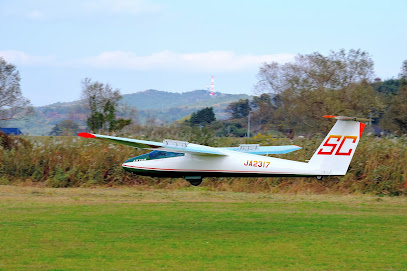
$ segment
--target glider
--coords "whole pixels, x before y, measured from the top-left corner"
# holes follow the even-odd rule
[[[245,144],[238,147],[218,148],[195,144],[184,141],[170,140],[166,139],[162,142],[157,142],[86,133],[79,133],[78,135],[85,138],[92,138],[110,142],[122,144],[137,148],[152,150],[152,152],[131,158],[123,163],[121,167],[130,172],[141,175],[164,177],[183,177],[193,185],[199,185],[204,177],[271,177],[276,176],[299,177],[316,177],[321,180],[323,176],[345,176],[365,126],[362,122],[370,120],[353,117],[337,116],[323,116],[327,118],[334,118],[338,120],[314,154],[308,162],[302,162],[265,156],[269,154],[281,154],[298,150],[302,148],[294,145],[282,146],[260,146],[256,144]]]

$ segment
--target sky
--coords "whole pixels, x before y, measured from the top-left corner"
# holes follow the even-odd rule
[[[225,93],[240,93],[253,94],[259,68],[262,63],[276,61],[282,64],[292,61],[296,55],[317,52],[327,55],[331,51],[361,49],[369,53],[375,64],[375,75],[383,79],[397,78],[402,62],[407,59],[407,1],[395,0],[379,1],[373,0],[367,1],[347,0],[317,1],[209,0],[202,1],[166,0],[0,0],[0,56],[17,67],[21,76],[21,88],[24,96],[36,106],[78,100],[81,96],[81,81],[86,78],[109,84],[124,94],[153,89],[174,92],[183,92],[210,87],[211,75],[215,76],[215,90]]]

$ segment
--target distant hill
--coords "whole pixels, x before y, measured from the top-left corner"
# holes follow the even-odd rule
[[[181,119],[195,111],[207,107],[213,107],[217,118],[220,119],[226,119],[227,117],[225,110],[227,105],[240,99],[246,99],[251,97],[245,94],[225,94],[218,92],[213,96],[211,96],[209,90],[197,90],[189,92],[177,93],[166,92],[155,90],[146,90],[146,91],[130,94],[123,95],[123,103],[137,108],[139,115],[140,121],[144,123],[148,118],[154,118],[162,122],[172,122]]]
[[[234,102],[240,99],[246,99],[251,96],[244,94],[225,94],[218,92],[212,97],[208,90],[198,90],[181,93],[166,92],[157,90],[148,90],[131,94],[124,94],[120,104],[136,108],[138,112],[139,122],[144,123],[149,120],[155,119],[159,123],[170,123],[183,118],[189,115],[193,112],[206,107],[213,107],[217,118],[226,120],[227,116],[225,109],[229,103]],[[78,101],[62,103],[61,102],[35,108],[35,116],[29,118],[25,120],[15,121],[11,121],[1,124],[1,127],[18,127],[24,133],[32,135],[47,135],[56,124],[63,120],[69,119],[83,126],[86,126],[87,110],[78,99]]]
[[[148,90],[131,94],[127,94],[123,95],[123,102],[135,107],[139,110],[147,110],[151,109],[155,110],[162,109],[167,109],[182,106],[198,107],[211,106],[215,104],[223,103],[247,98],[250,96],[243,94],[225,94],[218,92],[213,96],[211,96],[209,90],[197,90],[188,92],[180,93],[167,92],[149,89],[151,90]]]

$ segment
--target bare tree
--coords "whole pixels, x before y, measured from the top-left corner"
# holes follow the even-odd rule
[[[131,119],[116,119],[116,112],[120,101],[122,97],[119,89],[114,89],[108,84],[104,84],[96,81],[94,82],[89,78],[85,78],[82,82],[82,97],[87,106],[90,111],[90,115],[87,120],[88,127],[93,131],[113,131],[122,129],[125,126],[131,123]]]
[[[31,105],[29,100],[23,97],[20,87],[20,76],[18,71],[14,65],[8,63],[0,56],[0,120],[20,119],[26,116],[31,113],[33,109]]]
[[[383,106],[369,83],[373,77],[373,62],[368,53],[360,50],[350,50],[346,53],[343,49],[337,52],[331,51],[329,55],[325,56],[318,52],[305,55],[298,55],[293,62],[281,65],[275,62],[269,63],[264,63],[261,67],[258,75],[259,81],[255,87],[256,93],[269,93],[277,96],[280,101],[278,107],[274,109],[273,116],[276,126],[304,131],[310,131],[314,132],[327,130],[330,124],[320,121],[322,115],[336,114],[368,116],[378,114]]]
[[[277,94],[289,89],[296,92],[298,91],[322,89],[343,89],[355,83],[359,83],[365,80],[370,81],[373,76],[373,62],[368,53],[360,50],[351,49],[346,53],[343,49],[337,52],[332,51],[327,57],[317,52],[306,55],[297,55],[294,62],[281,65],[275,62],[269,63],[264,63],[260,68],[258,75],[259,81],[255,87],[257,93],[273,93]]]

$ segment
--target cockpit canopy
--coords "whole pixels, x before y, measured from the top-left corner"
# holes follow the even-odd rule
[[[134,157],[126,161],[126,163],[130,162],[134,162],[143,161],[160,159],[178,157],[178,156],[182,156],[186,155],[183,153],[169,152],[163,151],[159,151],[155,150],[149,153]]]

